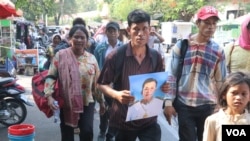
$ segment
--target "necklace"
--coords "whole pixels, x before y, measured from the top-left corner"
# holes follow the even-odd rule
[[[147,110],[146,109],[142,104],[141,102],[140,104],[141,106],[145,113],[144,112],[143,118],[147,118],[148,116]]]

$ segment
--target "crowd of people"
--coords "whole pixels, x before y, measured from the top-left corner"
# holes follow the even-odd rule
[[[157,120],[157,115],[139,119],[126,121],[126,116],[128,109],[128,105],[136,99],[131,95],[129,85],[129,76],[157,72],[161,72],[165,71],[161,54],[158,51],[156,56],[151,49],[154,42],[163,42],[164,38],[150,25],[150,15],[141,9],[137,9],[130,12],[127,17],[128,26],[125,30],[120,28],[119,22],[111,21],[104,25],[94,34],[90,34],[85,21],[81,18],[74,19],[72,26],[66,36],[54,35],[52,43],[48,49],[49,62],[46,67],[49,76],[46,80],[45,94],[48,99],[48,105],[53,109],[60,108],[61,127],[61,141],[74,141],[74,129],[79,128],[79,133],[80,141],[92,141],[94,133],[93,128],[95,105],[97,101],[100,106],[100,129],[98,139],[100,141],[134,141],[138,139],[141,141],[161,141],[161,136],[166,131],[162,131]],[[177,70],[181,56],[180,56],[182,40],[178,41],[173,48],[171,54],[171,58],[166,68],[169,74],[169,78],[166,78],[166,83],[159,87],[166,95],[162,109],[167,121],[171,126],[171,120],[174,115],[178,117],[179,128],[178,133],[181,141],[222,141],[221,126],[225,124],[250,124],[250,115],[248,111],[250,103],[250,77],[246,72],[250,70],[247,66],[237,67],[239,61],[243,63],[243,60],[236,60],[234,53],[241,50],[248,51],[250,45],[249,41],[250,17],[242,24],[242,32],[238,41],[233,44],[234,48],[227,52],[222,48],[212,39],[213,35],[216,30],[216,24],[220,20],[217,9],[211,6],[204,6],[197,11],[197,19],[195,23],[198,29],[198,32],[187,37],[188,43],[188,47],[184,57],[184,61],[181,76],[176,89],[172,84],[176,84]],[[55,81],[54,77],[60,80],[61,95],[64,99],[64,103],[63,107],[57,107],[53,105],[54,99],[52,95]],[[152,78],[146,85],[152,84],[155,87],[158,83]],[[117,66],[117,61],[123,56],[121,66]],[[152,57],[156,57],[157,63],[154,68]],[[153,98],[140,102],[145,105]],[[233,68],[228,71],[228,63]],[[119,56],[120,52],[125,55]],[[230,62],[227,60],[231,55]]]

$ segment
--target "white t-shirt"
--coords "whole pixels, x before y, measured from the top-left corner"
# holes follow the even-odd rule
[[[150,48],[153,48],[154,46],[154,42],[157,37],[153,36],[149,36],[148,43],[147,43]]]
[[[108,54],[114,50],[115,48],[119,47],[118,44],[119,46],[119,41],[117,39],[117,45],[116,43],[115,47],[113,47],[107,42],[109,41],[105,41],[108,43],[106,44],[109,44],[107,51],[106,49],[105,58],[106,58]]]

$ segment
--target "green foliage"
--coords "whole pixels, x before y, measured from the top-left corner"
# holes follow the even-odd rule
[[[246,13],[250,13],[250,3],[247,3],[243,5],[243,6],[246,11]]]
[[[97,1],[95,0],[83,0],[85,1],[81,0],[76,0],[76,5],[78,6],[78,10],[76,11],[81,12],[93,11],[96,10],[98,5],[97,6]]]
[[[164,21],[168,21],[179,20],[190,21],[191,18],[198,9],[204,5],[208,3],[208,1],[204,0],[108,0],[109,4],[110,2],[111,16],[112,18],[126,20],[126,17],[129,12],[134,9],[139,8],[143,9],[152,15],[152,16],[157,14],[159,15],[163,15],[161,19],[159,20]]]
[[[110,10],[110,14],[113,19],[122,20],[126,20],[126,16],[128,15],[129,11],[133,10],[136,4],[135,5],[135,1],[131,0],[132,1],[128,0],[113,0],[112,4],[111,2]]]
[[[100,17],[97,17],[93,18],[93,21],[100,22],[101,23],[102,22],[102,18]]]
[[[97,10],[101,11],[104,2],[108,3],[110,8],[110,17],[115,20],[119,20],[126,21],[127,16],[129,12],[133,10],[138,8],[142,9],[146,11],[151,15],[152,19],[156,19],[162,21],[169,21],[178,20],[189,21],[199,8],[206,4],[213,5],[216,3],[216,0],[104,0],[103,2],[97,3],[98,0],[61,0],[57,3],[55,3],[55,0],[12,0],[16,6],[16,8],[22,9],[24,13],[24,17],[28,20],[34,21],[39,19],[43,15],[47,14],[50,18],[55,20],[55,24],[59,24],[60,18],[61,20],[61,15],[67,15],[72,16],[70,15],[74,13],[83,12]],[[247,4],[242,5],[246,11],[246,12],[250,12],[250,3],[245,3]],[[226,0],[226,3],[232,2],[230,0]],[[100,16],[94,20],[100,20]],[[219,9],[224,6],[219,6],[221,7],[216,7]]]
[[[197,26],[193,25],[191,31],[192,34],[194,34],[198,32],[198,30]]]
[[[41,18],[42,14],[43,16],[47,14],[49,20],[54,19],[54,23],[55,25],[59,25],[59,21],[61,21],[62,15],[66,15],[70,16],[74,13],[76,13],[90,11],[96,10],[98,5],[96,0],[59,0],[56,4],[55,0],[12,0],[16,6],[18,8],[22,9],[24,14],[23,14],[26,19],[32,21],[36,21]]]
[[[66,14],[70,15],[74,13],[77,13],[78,6],[76,2],[76,0],[64,0],[63,9],[63,13]],[[82,3],[84,3],[83,1]]]
[[[16,8],[20,8],[23,12],[23,15],[27,20],[34,21],[38,20],[42,15],[46,15],[46,14],[50,17],[54,17],[55,21],[55,23],[59,23],[60,17],[63,14],[67,14],[71,15],[71,13],[76,13],[77,9],[77,5],[75,1],[76,0],[59,0],[59,3],[55,3],[55,0],[16,0],[14,3],[16,7]]]
[[[109,4],[110,4],[115,0],[105,0],[103,1]]]
[[[110,14],[113,19],[125,21],[127,17],[127,16],[129,13],[131,11],[135,9],[142,9],[146,11],[150,10],[149,9],[149,4],[147,3],[140,3],[134,0],[113,0],[111,4],[110,5]]]
[[[163,13],[164,13],[164,17],[163,17],[165,21],[180,20],[186,21],[190,21],[190,20],[194,14],[195,14],[198,9],[204,5],[205,5],[205,2],[202,0],[176,0],[176,5],[173,7],[172,8],[170,4],[164,6],[166,6],[165,8],[159,7],[161,8]]]
[[[37,16],[44,14],[52,15],[55,11],[56,5],[54,4],[54,0],[18,0],[14,3],[16,7],[16,8],[20,8],[23,12],[23,16],[28,20],[34,21],[38,19],[39,17]]]

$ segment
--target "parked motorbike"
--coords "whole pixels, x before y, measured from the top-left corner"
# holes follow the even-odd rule
[[[12,61],[8,58],[2,58],[4,59],[0,59],[0,77],[14,77],[15,79],[16,75],[16,69],[14,63],[13,65],[14,61]]]
[[[33,102],[29,102],[27,95],[24,95],[25,91],[24,87],[15,82],[18,80],[12,77],[6,77],[4,78],[0,78],[0,123],[1,123],[6,126],[10,126],[15,124],[19,124],[23,122],[25,119],[27,115],[27,110],[25,104],[29,106],[33,106]]]

